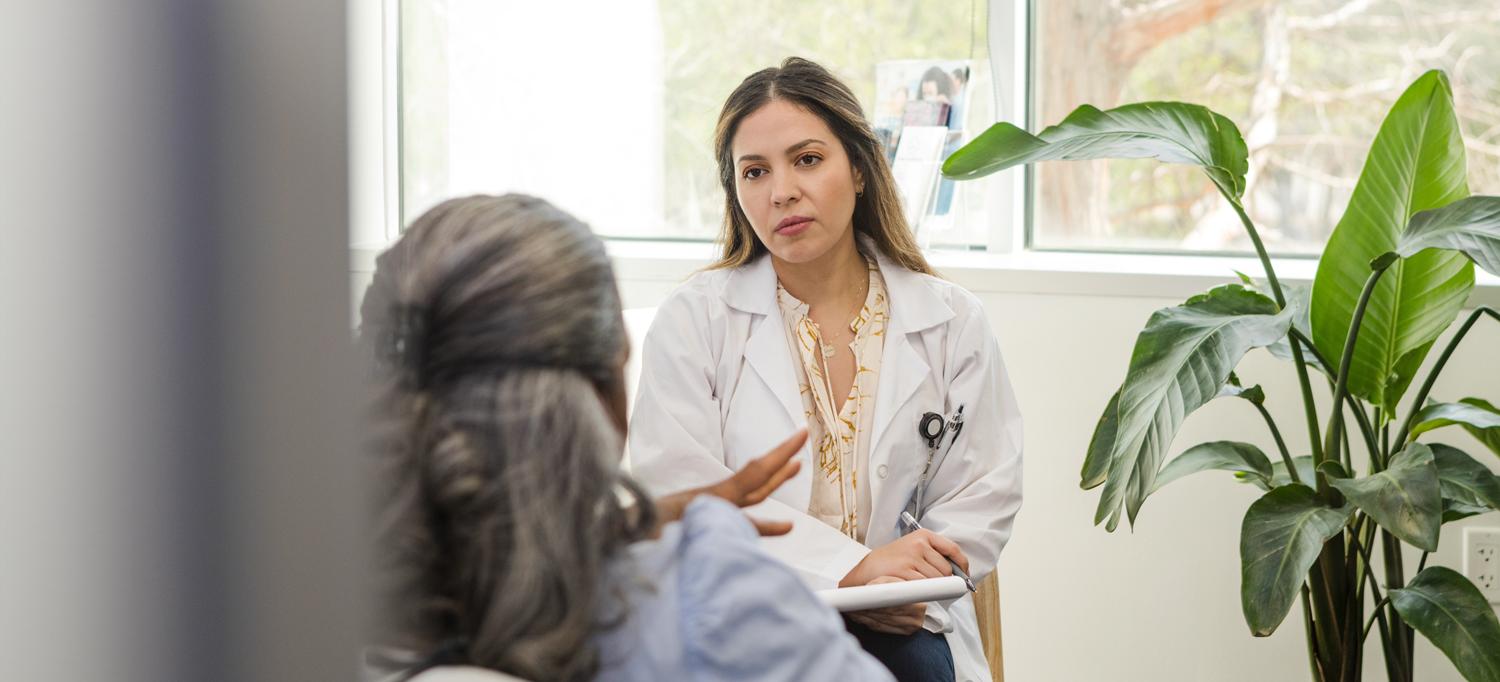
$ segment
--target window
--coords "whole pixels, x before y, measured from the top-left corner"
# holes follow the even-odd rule
[[[1408,84],[1427,69],[1443,68],[1450,78],[1467,149],[1471,192],[1500,194],[1500,10],[1500,3],[1465,0],[1275,0],[1266,3],[1211,0],[1047,0],[1035,3],[1035,128],[1056,123],[1081,102],[1105,108],[1134,100],[1180,100],[1203,104],[1233,119],[1247,139],[1251,157],[1246,206],[1272,252],[1317,254],[1342,214],[1383,116]],[[1249,252],[1251,248],[1237,219],[1198,170],[1148,161],[1039,164],[1034,171],[1032,247],[1048,249]]]
[[[400,221],[404,225],[441,199],[470,193],[519,191],[544,196],[586,220],[601,234],[621,238],[713,240],[722,221],[723,199],[712,151],[712,135],[722,101],[745,76],[794,55],[810,58],[833,70],[852,88],[875,120],[877,65],[894,60],[966,60],[970,65],[970,117],[978,129],[994,119],[988,72],[987,3],[983,0],[766,0],[756,3],[692,0],[618,0],[611,2],[506,3],[489,0],[399,0]],[[978,187],[945,188],[967,218],[935,222],[929,243],[981,244],[987,237],[983,195]]]

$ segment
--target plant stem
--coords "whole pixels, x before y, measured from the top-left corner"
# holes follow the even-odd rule
[[[1371,627],[1375,622],[1378,615],[1382,613],[1382,609],[1389,600],[1388,596],[1376,604],[1374,611],[1367,621],[1360,638],[1361,642],[1366,639]]]
[[[1393,682],[1398,682],[1409,679],[1400,656],[1392,657],[1392,649],[1397,644],[1393,637],[1393,633],[1387,621],[1384,609],[1376,609],[1374,616],[1379,625],[1386,656],[1388,675]],[[1381,594],[1372,570],[1364,573],[1370,587],[1372,596],[1380,603],[1389,603]],[[1367,567],[1373,567],[1370,554],[1364,543],[1357,543],[1356,548],[1361,555]]]
[[[1362,322],[1370,299],[1381,277],[1390,264],[1386,262],[1384,266],[1373,269],[1365,284],[1352,316],[1341,359],[1338,366],[1332,414],[1324,448],[1324,456],[1338,462],[1339,435],[1342,429],[1343,412],[1341,408],[1347,394],[1350,368]],[[1320,493],[1327,500],[1326,479],[1320,472],[1318,476]],[[1315,467],[1323,462],[1315,459]]]
[[[1323,460],[1322,444],[1317,413],[1305,360],[1299,339],[1316,353],[1314,345],[1293,328],[1290,345],[1302,395],[1314,465]],[[1220,192],[1235,210],[1252,242],[1279,307],[1284,310],[1286,303],[1282,288],[1271,261],[1257,230],[1245,211],[1239,200],[1224,192],[1221,187]],[[1323,481],[1323,476],[1315,475],[1319,481]]]
[[[1314,359],[1318,361],[1322,366],[1332,371],[1332,366],[1316,347],[1315,347],[1310,339],[1299,330],[1295,328],[1291,328],[1289,333],[1294,339],[1299,341],[1308,348]]]
[[[1349,429],[1341,429],[1341,438],[1343,454],[1343,465],[1346,473],[1353,478],[1354,470],[1352,463],[1352,449],[1349,437]],[[1346,400],[1346,404],[1353,411],[1357,412],[1358,410]]]
[[[1291,479],[1295,483],[1302,484],[1288,450],[1276,424],[1271,416],[1262,404],[1252,402],[1265,421],[1271,433]]]
[[[1310,576],[1314,586],[1330,603],[1317,609],[1321,617],[1315,623],[1324,635],[1320,640],[1331,644],[1337,640],[1332,635],[1338,632],[1337,610],[1332,601],[1335,592],[1342,594],[1346,587],[1335,573],[1336,562],[1344,556],[1341,536],[1325,544],[1324,550]],[[1303,401],[1315,469],[1324,457],[1315,404],[1301,343],[1294,337],[1290,343]],[[1234,209],[1243,224],[1260,260],[1278,306],[1284,310],[1286,306],[1286,299],[1270,258],[1255,227],[1238,199],[1220,188],[1221,193]],[[1316,472],[1320,497],[1326,497],[1329,489],[1324,475]],[[1289,473],[1296,469],[1289,465]]]
[[[1397,660],[1401,667],[1404,679],[1410,679],[1413,672],[1410,648],[1410,631],[1392,605],[1388,605],[1392,642],[1399,654]],[[1399,540],[1382,528],[1380,533],[1386,570],[1386,582],[1389,587],[1399,588],[1404,586],[1404,569]]]
[[[1274,297],[1280,308],[1285,308],[1286,302],[1279,279],[1276,275],[1269,256],[1255,227],[1238,199],[1231,197],[1220,189],[1221,193],[1229,202],[1236,212],[1245,228],[1265,271],[1267,279],[1271,286]]]
[[[1346,596],[1343,659],[1343,675],[1351,680],[1357,680],[1362,661],[1363,636],[1356,640],[1353,625],[1361,620],[1364,601],[1363,565],[1359,558],[1359,551],[1346,551],[1347,561],[1343,572],[1347,576],[1354,576],[1352,583],[1354,587]],[[1352,545],[1358,545],[1369,517],[1362,512],[1357,512],[1349,530],[1349,540]]]
[[[1396,438],[1397,446],[1404,446],[1415,415],[1422,407],[1437,378],[1456,348],[1458,344],[1482,315],[1488,315],[1500,322],[1500,312],[1487,306],[1480,306],[1474,310],[1449,342],[1429,373],[1424,383],[1414,398]]]
[[[1356,418],[1357,423],[1371,458],[1372,474],[1384,469],[1384,462],[1379,462],[1379,467],[1375,466],[1380,455],[1380,447],[1370,419],[1360,408],[1358,402],[1352,397],[1346,397],[1347,405]],[[1349,474],[1353,475],[1352,470]]]
[[[1321,665],[1318,654],[1316,632],[1312,617],[1308,584],[1304,581],[1301,587],[1301,598],[1308,653],[1313,680],[1320,682],[1326,682],[1326,678]]]
[[[1425,569],[1425,565],[1430,554],[1428,551],[1424,551],[1420,558],[1418,567],[1416,573],[1419,574]]]

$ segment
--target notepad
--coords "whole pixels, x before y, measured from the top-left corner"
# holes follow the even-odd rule
[[[869,548],[810,516],[774,499],[769,499],[747,509],[745,514],[760,519],[791,522],[792,530],[787,535],[761,538],[761,546],[769,554],[795,570],[807,585],[814,591],[835,588],[843,577],[869,553]]]
[[[941,577],[816,591],[816,595],[824,602],[841,612],[856,611],[923,602],[942,601],[957,599],[967,593],[967,587],[963,579],[956,576]]]

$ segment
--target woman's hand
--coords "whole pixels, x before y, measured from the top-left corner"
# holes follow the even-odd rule
[[[778,488],[797,473],[801,463],[793,459],[807,438],[807,429],[801,429],[767,453],[753,460],[729,478],[712,485],[671,494],[657,499],[658,524],[665,524],[680,519],[688,504],[700,494],[709,494],[720,497],[740,507],[752,506],[765,500]],[[762,536],[782,535],[791,531],[791,522],[759,520],[751,517],[751,521]]]
[[[845,614],[850,620],[874,631],[888,634],[907,635],[912,634],[922,627],[925,615],[926,602],[851,612]],[[871,580],[868,584],[875,584],[901,582],[900,579],[889,576],[883,576]]]
[[[881,577],[891,577],[903,580],[911,580],[952,575],[952,568],[948,562],[949,558],[967,572],[969,563],[957,544],[926,529],[920,529],[905,535],[890,543],[870,551],[839,583],[840,588],[868,584]]]

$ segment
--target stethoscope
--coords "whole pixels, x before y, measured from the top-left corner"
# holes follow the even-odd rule
[[[951,419],[945,420],[943,416],[935,412],[925,412],[920,419],[918,426],[918,434],[926,442],[928,451],[926,461],[919,478],[918,485],[906,507],[906,511],[919,521],[924,509],[925,495],[936,454],[946,439],[947,445],[942,452],[945,460],[964,427],[963,414],[964,406],[960,405]]]

